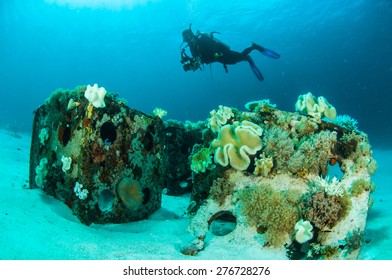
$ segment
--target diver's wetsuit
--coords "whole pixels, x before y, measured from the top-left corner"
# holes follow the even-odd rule
[[[259,80],[263,81],[263,76],[249,55],[250,51],[257,50],[265,55],[272,58],[278,58],[281,56],[273,51],[272,51],[254,43],[249,47],[245,49],[241,52],[233,51],[226,45],[215,38],[211,35],[197,32],[197,36],[189,29],[183,31],[184,42],[188,43],[189,48],[193,58],[188,57],[183,48],[182,57],[182,61],[185,71],[191,70],[195,71],[199,68],[199,64],[184,65],[184,62],[190,62],[188,61],[197,62],[203,64],[209,64],[215,62],[223,63],[226,73],[227,71],[227,65],[234,64],[243,61],[247,61],[249,64],[253,72]]]
[[[200,57],[203,63],[208,64],[215,62],[219,62],[223,64],[235,64],[242,61],[247,61],[247,58],[250,52],[256,49],[259,47],[265,49],[260,46],[254,45],[245,49],[241,52],[231,50],[228,46],[221,42],[213,38],[212,35],[200,34],[196,42],[190,42],[189,45],[190,50],[193,57]]]

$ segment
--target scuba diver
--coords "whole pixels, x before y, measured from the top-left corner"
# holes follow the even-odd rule
[[[219,32],[211,32],[210,34],[200,33],[198,30],[195,35],[190,27],[182,32],[183,41],[181,47],[185,42],[187,45],[181,49],[181,61],[184,71],[195,71],[199,69],[202,70],[201,66],[204,64],[210,64],[216,62],[222,63],[226,74],[228,71],[227,65],[234,64],[243,61],[247,61],[256,77],[261,81],[264,79],[262,74],[255,64],[253,60],[249,55],[253,50],[257,50],[268,57],[276,59],[280,57],[278,53],[263,47],[257,44],[253,43],[250,47],[246,48],[241,52],[234,51],[228,46],[214,37],[213,34]],[[190,56],[185,52],[188,46],[192,56]]]

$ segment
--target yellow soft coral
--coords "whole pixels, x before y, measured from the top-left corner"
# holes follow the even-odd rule
[[[247,121],[240,122],[236,121],[232,124],[223,126],[219,131],[218,138],[212,141],[211,147],[215,149],[214,159],[216,163],[218,163],[223,166],[227,166],[229,164],[234,168],[240,171],[246,170],[250,163],[249,155],[253,155],[261,149],[262,145],[260,137],[262,134],[262,128],[254,123]]]

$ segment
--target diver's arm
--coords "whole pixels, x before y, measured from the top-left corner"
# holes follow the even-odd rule
[[[181,62],[182,64],[187,62],[191,60],[191,57],[190,57],[186,54],[185,49],[182,49],[181,52]]]
[[[199,69],[201,70],[201,62],[200,57],[190,57],[190,56],[186,54],[185,49],[182,49],[181,54],[181,64],[183,64],[183,67],[184,71],[188,71],[190,70],[195,71]]]

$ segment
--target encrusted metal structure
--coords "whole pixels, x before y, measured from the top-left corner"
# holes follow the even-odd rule
[[[356,259],[363,241],[367,213],[372,204],[371,194],[376,187],[371,179],[377,166],[366,134],[357,128],[357,122],[348,116],[337,116],[335,108],[323,98],[318,98],[319,106],[314,106],[316,98],[309,93],[300,97],[294,113],[279,110],[266,99],[246,104],[247,112],[220,105],[218,110],[211,111],[209,120],[198,123],[171,121],[162,121],[160,113],[149,115],[128,107],[124,101],[94,85],[71,90],[57,90],[35,111],[30,160],[30,188],[37,187],[65,203],[83,223],[120,223],[144,219],[161,207],[162,194],[177,195],[191,192],[187,213],[189,218],[189,231],[195,238],[193,242],[179,248],[184,255],[195,255],[204,250],[213,250],[213,238],[220,238],[220,245],[240,243],[244,245],[275,253],[278,259]]]
[[[166,169],[162,162],[164,146],[164,125],[160,118],[147,115],[139,111],[129,108],[124,101],[109,93],[105,97],[105,107],[95,107],[84,96],[87,87],[80,87],[73,90],[57,90],[35,111],[31,147],[30,170],[30,188],[39,187],[46,193],[62,201],[71,208],[76,216],[85,224],[98,223],[119,223],[137,220],[146,218],[160,207]]]
[[[201,122],[198,124],[177,122],[177,121],[170,120],[165,122],[165,135],[166,139],[165,152],[165,163],[167,170],[165,181],[165,185],[167,190],[166,194],[171,195],[179,195],[191,192],[193,187],[192,172],[190,168],[190,161],[189,157],[193,149],[194,145],[202,143],[202,131],[206,122]]]
[[[243,112],[222,106],[218,111],[213,111],[204,135],[214,132],[213,138],[204,137],[204,143],[193,150],[191,157],[193,169],[193,188],[188,211],[190,218],[189,231],[194,233],[195,241],[182,249],[183,254],[194,255],[203,250],[213,250],[212,245],[206,246],[205,240],[222,239],[228,244],[242,243],[254,248],[275,252],[277,259],[356,259],[363,240],[368,210],[372,203],[370,195],[375,187],[371,179],[376,167],[367,135],[356,128],[356,121],[346,116],[338,118],[334,121],[277,110],[267,99],[247,105],[249,112]]]

